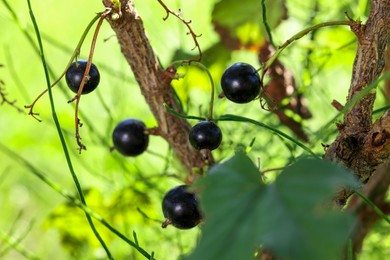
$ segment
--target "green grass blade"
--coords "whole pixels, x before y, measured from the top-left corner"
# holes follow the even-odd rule
[[[40,33],[32,8],[30,0],[27,0],[31,20],[33,24],[37,39],[46,80],[49,96],[53,120],[54,120],[56,127],[66,159],[68,166],[80,197],[81,202],[86,206],[86,202],[77,176],[74,170],[66,144],[56,112],[55,107],[54,101],[51,89],[51,85],[50,80],[48,69],[46,64],[46,60],[44,54],[44,50],[41,38]],[[111,259],[113,258],[107,246],[101,237],[99,233],[93,223],[92,219],[90,215],[86,213],[87,220],[94,234],[106,252],[107,256]]]

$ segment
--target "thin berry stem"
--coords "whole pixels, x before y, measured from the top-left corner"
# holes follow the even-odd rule
[[[186,34],[190,34],[195,44],[195,47],[192,49],[198,49],[199,56],[197,60],[192,60],[200,62],[202,58],[202,52],[199,44],[197,38],[201,37],[202,35],[203,34],[198,35],[194,32],[190,25],[192,21],[193,20],[190,20],[186,21],[180,14],[181,11],[180,8],[178,13],[173,12],[169,7],[168,9],[167,5],[161,0],[157,0],[162,7],[163,7],[166,12],[166,16],[163,19],[164,21],[168,19],[169,15],[171,14],[177,18],[184,23],[184,25],[188,28],[189,32]]]
[[[207,67],[205,67],[202,63],[198,62],[194,62],[195,65],[200,68],[207,73],[208,77],[209,77],[211,89],[209,107],[209,111],[207,116],[207,120],[212,120],[213,118],[213,110],[214,104],[215,88],[214,81],[210,72]]]
[[[75,133],[76,141],[79,147],[80,154],[82,150],[86,150],[86,146],[81,142],[81,137],[79,131],[79,127],[83,126],[82,125],[78,116],[79,112],[79,104],[84,86],[85,84],[89,79],[89,74],[92,63],[92,59],[93,57],[97,39],[98,34],[102,24],[105,18],[111,11],[112,10],[106,10],[105,12],[100,14],[100,18],[96,26],[96,27],[91,44],[90,51],[85,71],[83,77],[83,79],[80,84],[78,91],[76,95],[73,99],[69,100],[68,103],[72,102],[76,99],[75,114]]]
[[[74,60],[79,56],[81,47],[86,37],[92,26],[101,16],[100,12],[92,19],[84,31],[73,53],[64,70],[57,80],[54,81],[50,86],[50,88],[53,88],[63,77],[66,73],[66,72]],[[32,112],[37,102],[42,96],[48,92],[48,88],[47,88],[39,94],[35,99],[32,104],[24,106],[26,107],[24,108],[29,108],[29,110],[28,114],[34,117],[36,120],[41,121],[38,117],[39,113]]]
[[[214,81],[210,72],[206,66],[205,66],[201,63],[197,61],[176,61],[172,63],[171,66],[176,66],[174,65],[179,64],[179,66],[182,66],[186,64],[190,65],[194,65],[202,70],[206,72],[210,82],[211,89],[211,93],[210,98],[208,116],[207,114],[206,119],[211,121],[213,118],[214,97],[215,95],[215,86]]]
[[[298,141],[294,138],[286,134],[275,127],[270,126],[258,121],[256,121],[252,119],[240,116],[229,114],[225,114],[227,115],[222,115],[217,118],[216,121],[232,121],[248,123],[256,125],[267,129],[282,137],[283,138],[288,140],[294,143],[298,146],[300,147],[311,155],[316,158],[321,158],[320,156],[315,153],[309,148],[302,143]]]
[[[263,78],[266,72],[271,66],[287,46],[311,32],[320,28],[324,27],[342,25],[347,25],[352,26],[355,22],[356,21],[348,20],[344,20],[340,21],[333,21],[320,23],[309,27],[297,33],[290,38],[283,44],[279,47],[269,60],[265,63],[263,67],[258,70],[263,70],[262,78]]]
[[[178,117],[189,120],[196,120],[203,121],[204,119],[205,118],[195,116],[191,116],[179,113],[170,107],[169,108],[168,104],[164,103],[163,105],[169,112]]]

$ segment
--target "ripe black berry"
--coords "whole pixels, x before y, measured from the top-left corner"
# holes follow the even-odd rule
[[[122,154],[126,156],[136,156],[142,153],[147,149],[149,141],[149,136],[145,133],[146,129],[145,124],[141,121],[136,119],[127,119],[120,122],[115,128],[112,135],[112,139],[114,144],[114,148]]]
[[[85,60],[78,60],[77,65],[75,61],[73,62],[66,72],[65,76],[67,84],[72,91],[76,93],[77,93],[80,85],[82,81],[87,65],[87,61]],[[96,66],[92,63],[90,68],[88,80],[85,83],[82,92],[82,94],[87,94],[93,91],[98,86],[100,79],[100,75],[98,70]]]
[[[248,64],[244,63],[235,63],[226,69],[222,76],[221,81],[221,85],[224,95],[230,100],[236,103],[246,103],[251,101],[256,98],[259,94],[261,83],[259,75],[254,67]]]
[[[162,225],[163,228],[170,224],[180,229],[189,229],[194,227],[200,223],[202,217],[198,208],[198,203],[194,194],[194,193],[187,191],[188,185],[182,185],[173,188],[167,192],[163,199],[162,206],[163,213],[166,220]]]
[[[189,133],[189,139],[191,144],[195,149],[199,150],[206,149],[211,151],[219,147],[222,140],[222,133],[219,127],[214,123],[210,121],[201,121],[192,128]]]

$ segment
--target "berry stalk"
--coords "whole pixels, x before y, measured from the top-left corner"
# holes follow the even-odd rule
[[[112,10],[108,9],[100,15],[100,18],[96,26],[96,27],[91,44],[90,51],[88,58],[88,60],[85,71],[83,76],[83,80],[82,80],[77,93],[75,97],[69,101],[68,102],[68,103],[72,102],[76,99],[75,114],[75,135],[77,143],[79,147],[80,154],[82,150],[86,150],[86,146],[81,142],[81,138],[79,133],[79,129],[82,125],[78,116],[79,110],[79,104],[81,97],[82,92],[85,84],[88,80],[88,77],[92,63],[92,60],[96,44],[97,37],[100,29],[103,22],[106,17],[111,11]]]
[[[201,62],[195,61],[191,61],[186,60],[182,61],[176,61],[171,64],[171,66],[176,66],[174,65],[179,64],[179,66],[182,66],[186,64],[190,65],[194,65],[199,68],[203,71],[205,71],[209,79],[211,88],[210,93],[210,98],[208,115],[206,117],[207,120],[212,120],[213,116],[213,111],[215,92],[215,86],[214,81],[210,72],[206,66],[204,66]]]
[[[50,86],[50,89],[57,85],[58,83],[63,77],[68,69],[71,65],[73,61],[74,60],[79,56],[81,47],[88,33],[95,22],[101,17],[101,13],[98,13],[90,22],[87,27],[84,31],[74,51],[63,72],[58,78],[57,80],[53,82]],[[28,114],[34,117],[36,120],[41,121],[37,116],[40,114],[38,113],[33,112],[34,107],[37,102],[45,93],[49,91],[49,88],[47,88],[39,94],[35,99],[31,105],[26,105],[25,108],[29,108],[29,110]]]
[[[265,63],[263,67],[258,70],[263,70],[262,78],[263,78],[266,72],[270,67],[275,60],[277,59],[284,49],[288,46],[293,42],[301,38],[311,32],[320,28],[324,27],[342,25],[347,25],[352,26],[355,22],[352,20],[344,20],[340,21],[333,21],[320,23],[309,27],[297,33],[290,38],[283,44],[279,47],[272,57]]]

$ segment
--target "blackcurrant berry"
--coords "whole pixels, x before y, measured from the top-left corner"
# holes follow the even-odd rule
[[[194,227],[199,224],[202,218],[201,214],[198,208],[198,203],[194,193],[188,191],[188,185],[182,185],[173,188],[167,192],[163,199],[162,206],[163,213],[166,220],[162,225],[163,228],[170,224],[180,229],[189,229]]]
[[[221,81],[221,85],[224,95],[230,100],[236,103],[247,103],[251,101],[256,98],[259,94],[261,83],[259,75],[254,67],[249,64],[243,63],[235,63],[226,69],[222,76]]]
[[[195,149],[199,150],[206,149],[211,151],[219,147],[221,143],[222,139],[222,133],[219,127],[214,123],[210,121],[201,121],[192,128],[189,133],[189,139],[191,144]]]
[[[141,121],[136,119],[127,119],[120,122],[115,128],[113,132],[112,137],[114,148],[122,154],[126,156],[136,156],[142,153],[147,149],[149,141],[149,137],[146,132],[146,128],[145,124]]]
[[[79,87],[83,79],[84,74],[87,66],[87,61],[85,60],[78,60],[76,65],[76,62],[73,62],[66,72],[65,78],[68,86],[73,92],[77,93],[79,89]],[[91,66],[89,73],[88,79],[85,83],[82,92],[82,94],[87,94],[93,91],[98,86],[100,79],[100,75],[98,70],[96,66],[92,63]]]

